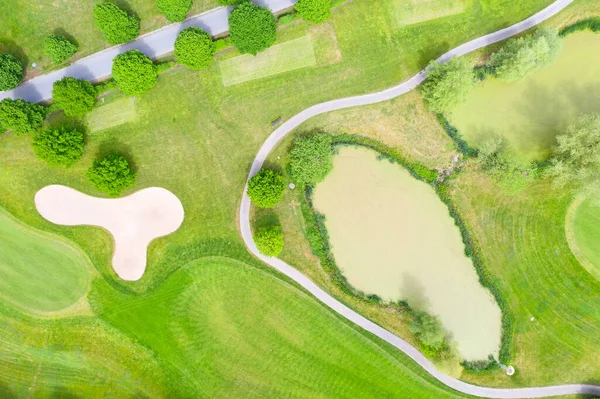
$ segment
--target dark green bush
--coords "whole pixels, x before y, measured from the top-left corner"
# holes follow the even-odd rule
[[[117,154],[113,154],[101,159],[94,161],[92,167],[87,171],[86,175],[96,189],[107,194],[112,197],[117,197],[125,189],[133,185],[135,181],[135,173],[125,158]]]
[[[96,5],[94,9],[94,21],[99,30],[102,32],[107,42],[114,45],[128,42],[133,40],[138,36],[139,30],[139,21],[137,17],[130,15],[116,5],[110,2],[106,2],[101,4]]]
[[[280,226],[267,226],[256,229],[253,238],[257,248],[262,254],[270,257],[274,257],[280,254],[283,249],[284,243],[284,238]]]
[[[84,137],[83,133],[75,129],[68,127],[62,127],[54,129],[45,129],[35,135],[33,140],[32,145],[37,156],[51,165],[56,166],[64,166],[69,167],[82,157],[84,150]]]
[[[190,27],[180,32],[175,42],[174,49],[175,55],[177,62],[193,70],[200,70],[210,65],[213,59],[214,54],[216,50],[215,45],[210,35],[201,29],[193,27]]]
[[[188,13],[192,6],[192,0],[157,0],[157,6],[160,12],[166,17],[169,22],[183,22],[186,18],[187,13]]]
[[[307,21],[315,23],[321,23],[331,17],[331,6],[332,8],[331,0],[299,0],[295,5],[295,9],[302,18]]]
[[[219,39],[214,42],[215,44],[215,52],[217,52],[227,48],[231,46],[231,41],[229,37],[224,38],[220,39]]]
[[[575,23],[565,27],[560,30],[559,36],[564,37],[572,33],[588,29],[592,31],[592,32],[596,32],[600,31],[600,17],[594,17],[587,19],[581,20]]]
[[[238,5],[249,0],[217,0],[217,3],[221,5],[227,6],[228,5]]]
[[[479,373],[498,369],[498,363],[491,353],[486,360],[465,361],[461,362],[463,368],[472,372]]]
[[[456,128],[452,126],[443,114],[437,114],[438,121],[448,135],[453,141],[457,150],[462,154],[468,157],[472,157],[477,155],[477,150],[470,147],[467,142],[463,139],[461,135]]]
[[[473,65],[463,58],[453,59],[447,63],[443,64],[435,61],[431,62],[427,69],[427,79],[423,84],[421,89],[423,97],[432,111],[438,113],[443,113],[448,111],[457,105],[465,101],[470,90],[474,87],[476,80],[473,69]]]
[[[314,185],[324,180],[333,167],[332,136],[325,134],[317,134],[309,136],[301,136],[297,137],[290,151],[290,174],[293,181],[301,187],[308,185]]]
[[[59,108],[63,110],[65,114],[69,116],[80,117],[91,111],[96,101],[97,90],[89,81],[82,79],[76,79],[72,77],[66,77],[58,81],[54,82],[52,94],[54,101]]]
[[[270,169],[263,169],[249,180],[248,185],[247,193],[249,197],[255,205],[261,208],[271,208],[281,201],[285,190],[285,180],[282,174]]]
[[[138,50],[130,50],[115,57],[112,68],[112,75],[119,88],[124,92],[131,95],[135,95],[143,93],[156,85],[158,73],[157,69],[152,60]]]
[[[442,351],[447,346],[447,342],[446,338],[448,334],[444,329],[441,322],[437,316],[434,316],[422,311],[414,313],[413,320],[409,326],[411,331],[419,340],[422,345],[428,348],[432,352],[436,354]]]
[[[52,35],[45,38],[43,50],[45,55],[49,56],[55,64],[59,64],[70,58],[75,54],[77,50],[77,46],[71,42],[65,37],[56,35]]]
[[[10,54],[6,53],[0,53],[0,91],[10,90],[16,88],[21,81],[23,77],[23,69],[22,65],[17,58]]]
[[[230,35],[233,45],[242,53],[247,53],[255,55],[273,45],[276,39],[277,24],[275,18],[269,9],[258,6],[250,2],[244,2],[234,9],[229,16]]]
[[[41,126],[46,114],[46,108],[36,103],[31,103],[21,100],[3,99],[0,103],[0,134],[10,129],[16,134],[33,133]]]

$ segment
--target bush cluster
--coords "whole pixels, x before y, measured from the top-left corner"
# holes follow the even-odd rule
[[[157,6],[160,12],[166,17],[169,22],[181,22],[185,20],[187,14],[192,6],[192,0],[157,0]]]
[[[447,347],[447,333],[444,329],[441,322],[437,316],[431,315],[425,312],[422,311],[418,312],[414,312],[413,319],[409,327],[411,331],[419,340],[422,345],[427,348],[429,353],[434,354],[438,354]]]
[[[253,238],[257,248],[262,254],[270,257],[274,257],[280,254],[283,249],[284,243],[284,238],[280,226],[273,225],[258,228],[255,232]]]
[[[84,137],[83,133],[75,129],[68,127],[62,127],[54,129],[45,129],[35,135],[33,140],[32,145],[37,156],[51,165],[56,166],[64,166],[69,167],[82,157],[84,150]]]
[[[43,51],[45,55],[49,56],[54,64],[59,64],[70,58],[75,54],[77,50],[77,46],[70,41],[66,37],[55,35],[51,35],[44,39]]]
[[[290,161],[289,168],[291,177],[294,182],[301,187],[308,185],[314,185],[324,180],[333,167],[332,136],[325,134],[317,134],[309,136],[301,136],[297,137],[290,152]]]
[[[472,65],[461,58],[454,59],[444,64],[434,61],[428,66],[427,73],[427,79],[422,86],[422,95],[432,111],[438,113],[443,113],[448,111],[457,105],[465,101],[470,90],[474,87],[476,80]]]
[[[138,35],[139,31],[139,19],[123,10],[113,3],[109,2],[96,5],[94,9],[94,21],[99,30],[103,33],[106,41],[110,44],[114,45],[128,42],[135,39]]]
[[[275,18],[269,9],[258,6],[250,2],[243,2],[231,12],[229,17],[230,35],[233,44],[242,54],[246,53],[255,55],[273,45],[276,39],[277,24]]]
[[[249,180],[248,185],[247,193],[249,197],[255,205],[261,208],[271,208],[281,201],[285,190],[285,179],[281,174],[273,170],[267,169],[263,169]]]
[[[299,0],[295,5],[295,9],[301,17],[305,20],[309,22],[317,23],[321,23],[331,17],[331,9],[332,5],[331,0]]]
[[[117,197],[124,190],[134,184],[135,180],[135,173],[125,158],[117,154],[112,154],[100,159],[95,160],[92,167],[87,171],[86,175],[96,189],[107,194],[112,197]]]
[[[0,91],[11,90],[17,87],[23,78],[23,67],[16,57],[11,54],[5,53],[0,53]]]
[[[71,77],[66,77],[58,81],[54,82],[53,87],[52,94],[54,101],[58,108],[62,109],[66,115],[76,117],[82,116],[91,111],[96,101],[97,90],[89,81],[82,79],[78,79]]]
[[[581,20],[571,25],[567,26],[560,30],[559,36],[564,37],[572,33],[588,29],[594,32],[600,32],[600,17],[594,17],[587,19]]]
[[[156,65],[152,61],[152,60],[138,50],[130,50],[115,57],[113,61],[112,72],[113,78],[121,90],[126,93],[132,95],[142,94],[156,85],[158,73]]]
[[[0,134],[11,129],[15,134],[34,133],[41,125],[46,115],[46,111],[45,107],[35,103],[32,103],[21,100],[3,99],[0,103]]]
[[[177,62],[193,70],[199,70],[205,68],[211,64],[216,48],[211,36],[200,28],[190,27],[180,32],[175,42],[174,49],[175,55]]]

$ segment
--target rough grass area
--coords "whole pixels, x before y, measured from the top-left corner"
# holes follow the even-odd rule
[[[579,197],[574,200],[567,213],[565,230],[569,245],[573,253],[581,264],[593,275],[600,280],[600,207],[593,202],[591,198],[585,198]]]
[[[10,216],[7,212],[0,208],[0,276],[0,297],[34,312],[44,312],[57,311],[72,305],[85,295],[89,288],[90,272],[89,261],[86,256],[62,239],[33,229],[19,222]]]
[[[104,105],[102,105],[94,109],[91,113],[87,115],[87,121],[89,129],[93,132],[102,130],[121,125],[135,120],[137,116],[135,105],[135,97],[131,97],[127,98],[122,98]]]
[[[276,45],[262,52],[255,56],[247,54],[224,60],[219,63],[222,78],[224,87],[230,86],[257,79],[315,65],[317,63],[314,52],[311,38],[307,35],[300,38]]]
[[[409,25],[457,14],[464,12],[466,7],[465,0],[395,0],[394,4],[397,23],[401,26]]]

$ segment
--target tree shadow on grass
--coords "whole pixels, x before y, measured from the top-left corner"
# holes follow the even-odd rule
[[[133,171],[136,173],[138,172],[138,168],[133,155],[129,146],[116,138],[112,138],[101,143],[98,148],[96,154],[96,158],[100,159],[113,154],[117,154],[123,156],[129,163]]]
[[[0,38],[0,53],[6,52],[11,54],[15,56],[22,64],[25,69],[29,64],[29,57],[25,53],[22,48],[18,45],[13,40],[6,38]]]
[[[279,226],[281,225],[279,217],[272,209],[257,209],[256,214],[256,219],[253,224],[254,230],[261,228],[271,226]]]

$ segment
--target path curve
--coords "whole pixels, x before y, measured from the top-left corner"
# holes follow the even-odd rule
[[[332,297],[300,272],[280,259],[267,257],[259,253],[253,241],[250,222],[250,212],[251,204],[245,188],[240,208],[240,226],[242,237],[250,252],[264,262],[292,279],[330,308],[347,319],[399,349],[415,361],[436,379],[449,387],[461,392],[475,396],[491,398],[534,398],[575,394],[600,395],[600,386],[581,384],[562,385],[541,387],[507,389],[482,387],[466,383],[442,373],[420,352],[407,342],[362,316]],[[412,90],[425,80],[426,76],[424,69],[410,79],[394,87],[375,93],[330,101],[312,106],[299,113],[284,123],[269,136],[260,149],[252,164],[248,179],[255,175],[262,167],[268,155],[284,137],[305,121],[317,115],[341,109],[383,102],[402,95]],[[437,59],[441,62],[446,62],[454,57],[463,55],[493,43],[499,42],[524,31],[546,20],[568,6],[574,0],[558,0],[546,8],[532,16],[514,25],[471,41],[455,48]]]

